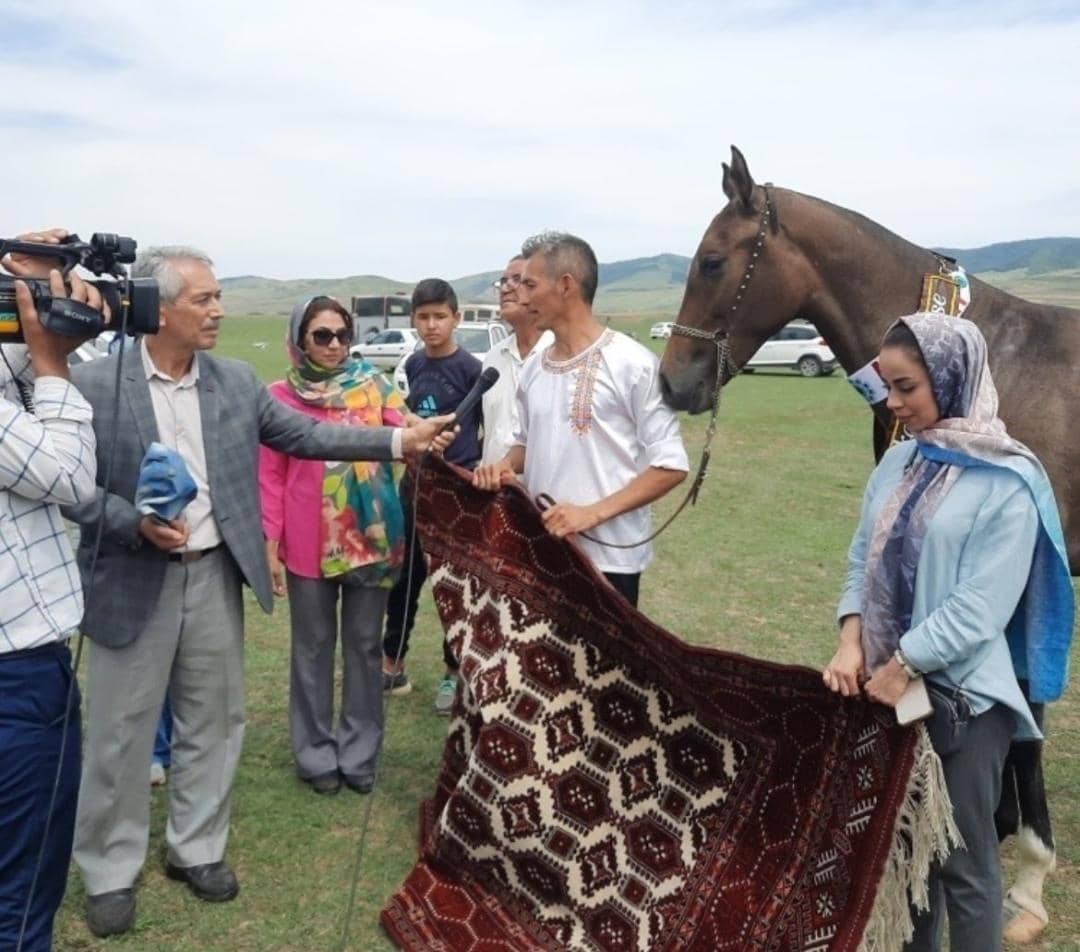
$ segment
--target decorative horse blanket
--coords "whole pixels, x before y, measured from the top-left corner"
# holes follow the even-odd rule
[[[477,491],[446,464],[431,461],[421,471],[417,526],[430,563],[434,597],[453,650],[461,660],[461,683],[434,797],[422,804],[420,860],[382,913],[383,926],[400,948],[426,952],[522,952],[526,950],[813,950],[898,949],[910,928],[909,896],[925,902],[927,869],[957,839],[938,761],[922,728],[900,728],[891,710],[829,694],[817,672],[689,645],[652,623],[616,594],[574,545],[547,535],[534,504],[516,487],[494,494]]]

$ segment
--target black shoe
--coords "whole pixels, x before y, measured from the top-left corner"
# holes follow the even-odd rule
[[[375,782],[373,776],[352,777],[348,776],[343,776],[343,781],[348,788],[359,794],[367,795],[373,791]]]
[[[333,795],[339,792],[341,785],[341,779],[337,771],[334,771],[305,780],[315,793],[325,795]]]
[[[129,931],[134,927],[136,906],[134,890],[128,888],[87,896],[86,921],[91,932],[98,937],[105,937],[124,933]]]
[[[167,861],[165,867],[165,871],[168,878],[186,883],[197,898],[210,902],[226,902],[235,898],[239,891],[239,883],[234,873],[224,861],[187,867],[178,867]]]

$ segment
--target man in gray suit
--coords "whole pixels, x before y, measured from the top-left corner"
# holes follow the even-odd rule
[[[342,427],[317,423],[274,400],[245,362],[210,357],[223,313],[211,260],[193,248],[151,248],[134,264],[132,275],[157,278],[162,298],[160,333],[142,338],[123,361],[117,414],[114,419],[116,356],[78,366],[72,377],[93,408],[98,460],[98,501],[64,510],[82,529],[78,557],[87,597],[82,629],[94,643],[89,660],[88,727],[73,853],[86,883],[88,926],[98,937],[129,931],[135,922],[134,884],[146,857],[149,828],[148,764],[158,718],[168,689],[174,718],[166,871],[206,901],[230,901],[240,890],[236,876],[224,861],[232,786],[244,732],[242,582],[249,584],[263,609],[271,612],[273,597],[261,526],[257,465],[260,441],[290,455],[317,459],[386,460],[449,444],[450,434],[435,435],[449,417],[423,421],[408,429]],[[183,455],[199,491],[181,519],[165,524],[139,514],[133,504],[140,465],[148,444],[162,441]],[[92,578],[90,564],[105,477],[109,479],[102,540]]]

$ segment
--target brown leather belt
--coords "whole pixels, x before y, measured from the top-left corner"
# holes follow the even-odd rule
[[[178,562],[184,564],[195,562],[215,551],[221,547],[220,543],[218,546],[202,550],[175,552],[169,553],[168,557],[170,562]]]

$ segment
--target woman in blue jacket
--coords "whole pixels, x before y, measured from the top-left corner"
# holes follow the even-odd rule
[[[838,611],[841,629],[838,650],[822,676],[827,687],[848,697],[864,692],[873,701],[895,707],[912,677],[924,674],[934,710],[926,725],[942,764],[956,822],[965,844],[930,873],[930,909],[916,914],[914,937],[907,949],[938,949],[946,911],[953,950],[993,950],[1002,947],[1002,890],[994,812],[1000,796],[1002,769],[1011,740],[1042,738],[1017,681],[1026,678],[1033,701],[1055,701],[1064,688],[1073,622],[1073,594],[1059,516],[1044,469],[1027,447],[1009,437],[997,413],[997,396],[987,364],[985,338],[971,321],[942,315],[918,314],[897,320],[883,340],[878,366],[889,390],[888,406],[913,438],[887,451],[867,483],[860,522],[850,549],[848,572]]]

